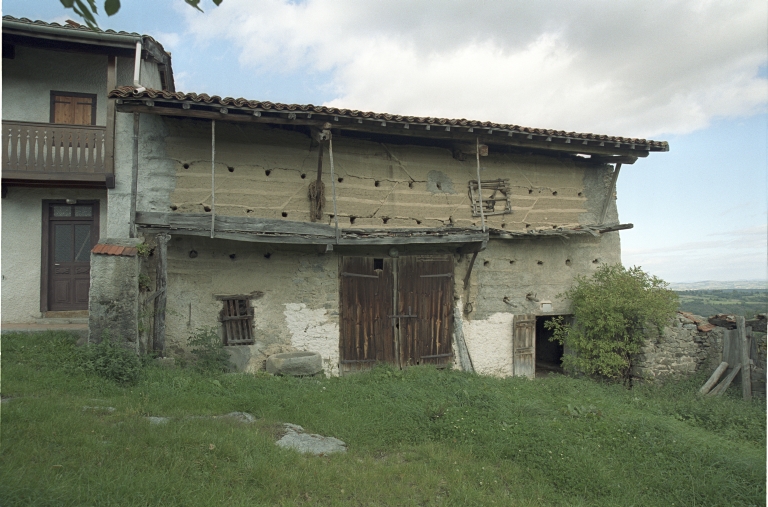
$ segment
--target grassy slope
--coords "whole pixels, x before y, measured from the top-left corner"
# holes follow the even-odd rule
[[[538,380],[484,378],[458,372],[413,368],[403,372],[380,368],[369,374],[333,379],[300,379],[226,375],[211,378],[185,370],[146,369],[138,386],[127,389],[72,370],[72,341],[59,335],[3,335],[3,396],[13,398],[3,405],[0,453],[0,505],[607,505],[765,505],[765,405],[744,403],[735,396],[701,400],[693,393],[703,380],[630,390],[559,376]],[[350,446],[347,454],[308,458],[273,445],[282,421],[300,424],[309,431],[339,437]],[[254,425],[184,416],[220,414],[242,410],[260,417]],[[166,426],[149,426],[146,415],[174,417]],[[112,406],[116,411],[83,410],[83,406]]]

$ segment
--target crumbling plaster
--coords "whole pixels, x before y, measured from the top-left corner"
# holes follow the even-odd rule
[[[7,196],[2,201],[2,323],[31,323],[42,317],[40,310],[42,235],[42,200],[47,199],[57,199],[98,200],[100,215],[100,237],[104,236],[106,232],[107,200],[105,190],[9,187]]]

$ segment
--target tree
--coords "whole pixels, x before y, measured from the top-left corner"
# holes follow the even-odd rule
[[[565,324],[562,318],[554,319],[544,325],[554,331],[552,339],[562,344],[574,353],[563,355],[563,367],[568,371],[575,371],[604,378],[629,382],[633,355],[638,353],[647,336],[647,330],[654,328],[660,332],[673,316],[678,307],[678,296],[672,291],[667,289],[668,284],[659,278],[648,274],[638,267],[627,269],[619,264],[601,266],[592,277],[578,277],[573,287],[560,296],[571,300],[574,324]]]
[[[86,23],[88,27],[94,30],[99,30],[96,18],[98,14],[97,0],[59,0],[65,8],[71,9]],[[121,8],[120,0],[104,0],[104,12],[109,16],[116,14]],[[201,0],[185,0],[185,2],[201,12],[203,12],[199,5]],[[211,0],[216,6],[220,5],[223,0]]]

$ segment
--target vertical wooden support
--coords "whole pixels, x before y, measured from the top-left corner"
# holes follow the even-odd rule
[[[613,172],[609,190],[605,200],[598,224],[604,224],[608,209],[612,200],[620,170],[622,164],[617,162],[614,172]]]
[[[215,120],[212,120],[211,125],[211,151],[212,155],[211,174],[211,224],[210,237],[214,239],[215,233],[215,159]]]
[[[156,292],[158,296],[155,300],[153,335],[153,350],[157,351],[161,356],[164,356],[165,342],[165,317],[167,294],[167,243],[170,239],[170,235],[164,233],[157,236],[157,245],[155,251],[157,257],[156,274]]]
[[[736,316],[737,329],[740,348],[741,362],[742,395],[744,400],[751,400],[752,395],[751,390],[751,371],[749,355],[749,345],[746,332],[745,318],[742,316]]]
[[[129,237],[134,238],[136,237],[136,230],[135,219],[137,207],[138,168],[139,162],[138,156],[139,144],[139,137],[140,117],[140,113],[134,113],[134,130],[132,162],[131,200],[130,201],[130,212],[129,225],[130,223]]]
[[[479,136],[476,140],[476,151],[478,187],[479,205],[481,220],[482,231],[486,233],[485,214],[484,216],[483,202],[482,191],[481,178],[480,155],[480,151]]]
[[[105,172],[109,174],[114,174],[114,144],[115,122],[115,101],[107,99],[106,109],[107,115],[106,121],[105,144],[105,155],[104,160],[105,168]],[[117,58],[113,55],[108,55],[107,78],[107,94],[112,90],[116,88],[116,62]],[[96,167],[98,167],[100,160],[96,161]]]

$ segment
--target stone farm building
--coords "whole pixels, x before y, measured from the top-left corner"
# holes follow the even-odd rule
[[[486,374],[534,376],[536,364],[558,363],[563,352],[547,340],[546,319],[569,313],[568,303],[557,298],[578,275],[590,275],[600,264],[620,262],[619,230],[632,227],[619,221],[614,189],[620,167],[669,148],[666,142],[532,128],[488,122],[382,114],[310,105],[289,105],[174,91],[169,57],[154,40],[134,34],[113,34],[116,43],[96,53],[89,41],[67,41],[67,37],[86,37],[84,30],[4,19],[3,52],[6,56],[6,26],[25,25],[31,33],[14,39],[16,60],[4,60],[3,245],[3,321],[44,318],[47,313],[71,308],[59,305],[58,250],[70,248],[74,270],[89,270],[89,307],[75,277],[66,290],[72,310],[89,310],[91,338],[98,341],[106,330],[142,350],[155,349],[170,356],[185,352],[188,337],[199,328],[215,327],[239,370],[257,371],[270,353],[297,350],[319,351],[330,375],[360,370],[382,361],[400,367],[415,364],[453,365]],[[59,178],[63,169],[50,157],[22,170],[15,124],[35,123],[37,129],[60,128],[54,92],[88,90],[95,99],[95,125],[106,131],[104,177],[96,184]],[[50,81],[53,54],[92,63],[98,71],[77,73],[83,83]],[[77,248],[80,206],[94,202],[89,263]],[[61,35],[57,40],[69,53],[31,41],[42,28]],[[58,236],[59,219],[73,231],[74,247]],[[72,152],[84,144],[72,142],[53,151]],[[141,75],[133,75],[135,55],[140,55]],[[10,101],[8,79],[19,85]]]

